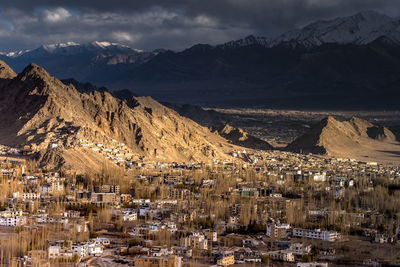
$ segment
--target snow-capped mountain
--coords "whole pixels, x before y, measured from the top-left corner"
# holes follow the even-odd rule
[[[14,51],[10,52],[0,52],[0,55],[13,58],[13,57],[17,57],[21,55],[30,51],[32,50],[25,49],[25,50]]]
[[[144,53],[144,51],[127,46],[122,44],[116,43],[106,42],[94,41],[89,43],[84,44],[80,44],[75,42],[71,42],[52,44],[46,44],[32,50],[22,50],[8,53],[0,52],[0,56],[1,55],[14,58],[22,56],[23,57],[34,57],[41,56],[58,55],[67,56],[79,54],[87,52],[92,53],[99,53],[114,54],[118,53],[127,54],[133,54]]]
[[[284,44],[291,47],[303,47],[310,48],[322,45],[328,43],[365,45],[383,37],[388,43],[400,45],[400,18],[393,18],[383,14],[373,11],[364,11],[348,17],[341,17],[331,20],[318,21],[310,24],[302,28],[289,31],[274,38],[256,37],[251,35],[243,39],[233,41],[217,46],[223,48],[234,48],[252,45],[259,45],[267,47],[272,47]]]
[[[384,38],[396,44],[400,44],[400,19],[387,16],[374,11],[364,11],[351,16],[338,18],[331,20],[318,21],[310,24],[301,29],[294,30],[284,33],[273,40],[270,44],[270,46],[275,46],[283,43],[287,43],[294,46],[299,45],[307,47],[314,47],[326,43],[349,44],[363,45],[368,44],[380,38]]]
[[[0,54],[0,58],[12,66],[15,70],[19,72],[30,62],[34,62],[52,71],[51,74],[63,79],[72,77],[84,81],[91,81],[93,76],[100,77],[105,77],[104,73],[112,72],[111,70],[113,65],[126,64],[130,66],[145,63],[160,52],[147,52],[129,47],[125,45],[117,43],[95,41],[85,44],[81,44],[73,42],[69,42],[53,44],[46,44],[32,50],[25,50],[9,53],[4,53]]]
[[[150,95],[163,101],[208,105],[226,104],[267,105],[287,107],[291,105],[298,107],[338,107],[354,108],[356,101],[360,102],[359,107],[378,108],[398,107],[400,80],[400,18],[395,18],[367,10],[351,16],[315,22],[300,29],[290,31],[272,38],[249,36],[245,38],[220,45],[199,44],[182,51],[172,51],[158,50],[150,52],[144,52],[120,44],[107,42],[93,42],[85,44],[79,44],[71,42],[51,45],[44,45],[34,50],[0,56],[9,65],[19,73],[31,61],[51,71],[51,75],[62,79],[73,78],[79,81],[87,81],[99,86],[107,86],[110,90],[132,88],[138,95]]]
[[[246,46],[255,45],[259,45],[268,47],[270,44],[272,40],[271,38],[263,37],[258,37],[251,35],[250,35],[246,37],[245,38],[234,41],[231,41],[217,46],[217,47],[224,48],[236,48]]]

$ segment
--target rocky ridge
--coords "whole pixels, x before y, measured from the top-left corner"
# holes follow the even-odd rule
[[[80,93],[72,84],[66,85],[57,79],[49,75],[46,70],[34,64],[30,64],[19,74],[11,79],[1,79],[0,84],[0,123],[8,126],[0,131],[0,143],[9,146],[22,146],[27,145],[40,151],[40,160],[44,164],[50,164],[54,167],[66,166],[73,167],[79,157],[93,158],[93,151],[97,151],[101,147],[119,147],[124,156],[139,157],[144,157],[150,160],[169,161],[211,161],[215,158],[223,159],[227,157],[223,150],[229,145],[224,139],[192,121],[179,115],[174,111],[162,105],[149,97],[134,97],[124,101],[113,97],[110,93],[94,91],[87,93]],[[7,72],[2,72],[2,78],[12,77],[8,68],[4,67]],[[101,159],[92,160],[100,163]]]

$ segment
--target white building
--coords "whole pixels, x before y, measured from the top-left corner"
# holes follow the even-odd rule
[[[314,239],[332,242],[341,239],[341,234],[335,231],[322,231],[319,229],[312,230],[306,229],[296,228],[294,229],[293,230],[293,237],[297,237],[299,238],[306,237],[304,238]]]
[[[315,173],[313,176],[313,180],[317,182],[326,182],[326,172],[321,172],[323,173]]]
[[[272,251],[267,253],[270,258],[270,259],[275,260],[279,260],[287,262],[294,262],[295,258],[292,252],[286,251]]]
[[[26,200],[36,200],[40,198],[40,193],[32,192],[24,192],[23,195],[23,199]]]
[[[108,246],[110,245],[110,240],[107,238],[101,238],[97,237],[97,238],[89,240],[93,243],[97,245]]]
[[[24,216],[17,216],[13,217],[0,217],[0,225],[3,226],[13,226],[11,227],[20,226],[26,224],[26,217]]]
[[[208,241],[204,234],[197,232],[193,232],[192,235],[181,239],[181,246],[186,247],[190,247],[203,250],[207,250],[208,248]]]
[[[122,217],[123,221],[133,221],[137,220],[137,212],[135,210],[129,209],[125,209],[123,210],[122,211]]]
[[[55,246],[49,246],[48,249],[48,255],[50,259],[57,258],[60,256],[60,251],[61,247],[57,245]]]
[[[298,262],[300,263],[296,263],[296,267],[328,267],[328,263],[320,263],[316,262],[302,263]]]
[[[98,244],[93,243],[88,245],[88,254],[92,256],[101,256],[103,253],[103,246]]]
[[[88,256],[88,244],[84,243],[80,244],[78,244],[72,245],[73,254],[76,255],[81,258],[87,256]]]

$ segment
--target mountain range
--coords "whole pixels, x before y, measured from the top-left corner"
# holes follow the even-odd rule
[[[51,169],[74,169],[78,171],[100,168],[109,160],[117,162],[121,159],[132,161],[140,159],[145,160],[177,162],[209,162],[215,160],[231,160],[229,153],[244,148],[267,150],[274,149],[269,143],[250,135],[243,130],[227,124],[210,129],[178,114],[206,114],[211,117],[219,114],[212,111],[204,111],[200,107],[172,105],[178,112],[171,109],[148,97],[131,96],[121,99],[110,94],[107,89],[99,90],[94,86],[73,81],[61,81],[53,77],[44,69],[35,64],[30,64],[18,75],[5,63],[0,60],[0,123],[7,126],[0,129],[0,144],[36,151],[36,158],[41,166]],[[367,121],[354,117],[347,120],[339,120],[329,116],[310,129],[310,131],[299,137],[284,149],[295,152],[321,154],[330,156],[391,162],[397,161],[400,152],[399,143],[393,133],[385,127],[372,124]],[[226,119],[221,115],[215,118],[221,122]],[[196,121],[199,117],[192,116]]]
[[[195,104],[210,106],[253,106],[279,108],[316,108],[397,109],[398,105],[396,100],[400,95],[400,19],[391,17],[372,11],[364,11],[351,16],[314,22],[300,29],[292,30],[274,37],[258,37],[252,36],[218,45],[198,44],[182,51],[159,50],[148,52],[135,49],[119,44],[104,42],[94,42],[87,44],[78,44],[71,42],[53,45],[45,45],[30,51],[24,50],[0,55],[12,68],[19,72],[30,62],[34,62],[50,70],[50,74],[62,79],[73,78],[79,81],[93,83],[99,87],[104,85],[112,90],[127,89],[139,95],[149,95],[160,101]]]
[[[235,148],[218,134],[212,132],[189,119],[183,117],[149,97],[133,97],[123,100],[116,98],[106,91],[79,92],[73,84],[65,84],[53,77],[44,69],[35,64],[28,65],[21,73],[17,74],[7,65],[0,61],[0,123],[7,126],[0,129],[0,144],[19,148],[27,146],[37,152],[37,159],[41,165],[51,169],[63,168],[80,170],[99,168],[109,159],[117,160],[122,157],[134,161],[141,158],[145,160],[185,162],[193,161],[198,162],[207,162],[217,159],[223,160],[229,158],[227,151]],[[97,151],[104,151],[103,155]]]

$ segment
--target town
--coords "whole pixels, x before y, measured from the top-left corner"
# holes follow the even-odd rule
[[[400,168],[376,163],[275,151],[232,151],[232,161],[214,160],[213,164],[197,163],[168,163],[121,157],[118,147],[112,149],[99,144],[86,144],[96,151],[104,154],[114,166],[104,165],[104,169],[80,174],[67,171],[53,172],[38,168],[35,161],[22,158],[30,148],[24,149],[1,147],[0,264],[7,266],[99,266],[106,263],[115,266],[243,266],[248,264],[264,266],[380,266],[399,263],[400,229]]]

